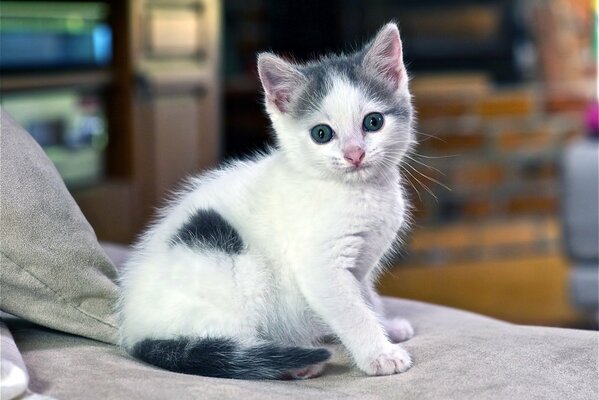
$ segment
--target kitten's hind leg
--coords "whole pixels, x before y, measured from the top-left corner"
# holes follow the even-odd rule
[[[389,338],[393,343],[397,343],[405,341],[413,337],[414,335],[414,330],[412,326],[408,320],[400,318],[395,318],[387,320],[383,318],[382,323],[386,331]]]
[[[301,380],[313,378],[320,376],[324,370],[325,366],[325,363],[317,363],[319,364],[314,364],[304,368],[290,370],[284,375],[283,379]]]
[[[371,285],[365,283],[363,286],[363,292],[368,302],[376,313],[388,336],[391,342],[396,343],[406,341],[414,336],[414,330],[410,322],[405,319],[396,317],[392,318],[386,318],[384,307],[380,297]]]

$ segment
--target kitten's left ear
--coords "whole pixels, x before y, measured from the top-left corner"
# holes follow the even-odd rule
[[[403,61],[402,49],[402,45],[398,28],[395,23],[388,23],[380,30],[373,41],[368,45],[366,53],[363,60],[363,66],[393,85],[394,89],[398,89],[403,84],[407,83],[407,75]]]
[[[303,75],[297,69],[294,65],[270,53],[259,53],[257,62],[260,79],[266,95],[266,101],[272,104],[282,113],[286,113],[289,109],[290,103],[294,92],[300,88],[305,79]]]

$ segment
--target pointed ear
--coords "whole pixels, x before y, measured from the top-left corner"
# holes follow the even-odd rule
[[[402,84],[407,83],[407,75],[403,61],[402,49],[402,45],[398,28],[395,23],[388,23],[378,32],[375,38],[366,48],[366,53],[363,60],[363,64],[364,68],[379,76],[390,83],[396,90]]]
[[[266,97],[266,101],[272,104],[282,113],[286,113],[289,109],[290,102],[294,91],[298,89],[305,80],[305,77],[290,63],[270,53],[262,53],[258,55],[258,73],[264,89]]]

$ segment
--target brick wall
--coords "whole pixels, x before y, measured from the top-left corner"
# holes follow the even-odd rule
[[[555,215],[558,208],[559,184],[558,166],[560,151],[568,141],[584,132],[582,112],[584,102],[570,103],[558,110],[548,111],[547,100],[541,91],[528,88],[518,89],[491,90],[487,93],[435,96],[425,93],[415,93],[415,105],[418,112],[418,146],[409,170],[413,176],[406,173],[406,177],[419,192],[420,197],[411,189],[417,223],[422,225],[441,224],[457,220],[476,220],[522,216]],[[429,187],[436,199],[419,184],[417,180]],[[438,181],[450,189],[424,177],[420,173]]]
[[[583,134],[584,130],[582,114],[585,104],[585,99],[574,99],[557,103],[540,89],[531,87],[512,89],[480,89],[452,94],[435,92],[416,86],[414,98],[418,116],[418,146],[409,167],[404,168],[413,205],[414,227],[403,255],[406,263],[422,265],[435,265],[467,259],[480,260],[522,256],[532,254],[557,254],[561,249],[559,229],[559,160],[561,149],[571,140]],[[423,188],[421,183],[427,186],[432,193]]]

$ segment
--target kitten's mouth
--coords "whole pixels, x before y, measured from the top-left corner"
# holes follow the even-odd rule
[[[355,166],[351,165],[346,168],[346,172],[351,173],[356,173],[367,170],[372,166],[365,164],[361,164],[357,166]]]

